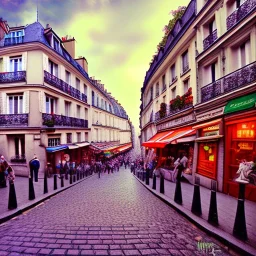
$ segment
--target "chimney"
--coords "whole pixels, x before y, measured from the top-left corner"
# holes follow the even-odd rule
[[[7,35],[9,32],[9,27],[7,23],[7,21],[4,21],[0,16],[0,39],[1,41],[4,37],[6,33]]]
[[[67,38],[67,36],[65,37],[63,37],[62,40],[63,45],[67,51],[71,56],[74,60],[75,58],[75,41],[74,37],[70,39]]]
[[[50,25],[48,24],[46,24],[46,29],[49,29],[50,27]]]
[[[88,63],[86,59],[84,57],[80,56],[76,59],[75,59],[78,64],[88,73]]]

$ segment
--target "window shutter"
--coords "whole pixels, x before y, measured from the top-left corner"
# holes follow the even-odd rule
[[[45,96],[43,92],[39,92],[38,96],[39,98],[39,110],[41,113],[45,113],[46,111],[45,104],[45,100],[46,102]]]
[[[29,113],[29,91],[25,91],[24,94],[24,98],[23,105],[24,113]]]
[[[22,71],[25,71],[26,70],[27,62],[27,52],[26,52],[22,54],[22,61],[21,59],[22,63]]]
[[[1,101],[1,106],[2,108],[1,113],[3,114],[7,114],[7,97],[6,93],[2,93],[1,96],[2,94]]]
[[[47,55],[43,54],[43,69],[46,71],[48,71],[48,59]]]

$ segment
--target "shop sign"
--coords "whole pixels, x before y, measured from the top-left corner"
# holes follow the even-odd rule
[[[222,115],[224,111],[224,107],[220,107],[222,108],[218,108],[211,111],[205,112],[202,114],[197,115],[196,118],[198,122],[201,121],[213,118],[219,116],[221,116]]]
[[[216,131],[206,132],[205,131],[204,136],[210,136],[219,135],[219,130]]]
[[[240,97],[236,99],[229,101],[225,108],[224,112],[225,114],[230,113],[247,109],[254,107],[255,107],[256,101],[256,93],[254,93],[252,94]]]
[[[208,131],[219,130],[219,123],[218,125],[210,126],[206,128],[203,129],[203,131]]]
[[[188,115],[183,117],[172,120],[161,124],[157,125],[157,129],[158,131],[161,130],[170,128],[176,126],[189,122],[197,120],[195,118],[195,117],[194,113],[192,113]]]

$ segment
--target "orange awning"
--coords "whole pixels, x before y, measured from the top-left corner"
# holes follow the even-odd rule
[[[143,146],[153,148],[163,148],[168,144],[177,144],[177,139],[184,138],[182,137],[190,136],[196,134],[196,131],[190,127],[186,127],[188,128],[183,128],[171,131],[163,132],[158,133],[149,140],[149,141],[142,143]]]
[[[116,149],[115,148],[116,153],[119,153],[124,151],[132,147],[132,143],[130,143],[125,145],[124,145]]]

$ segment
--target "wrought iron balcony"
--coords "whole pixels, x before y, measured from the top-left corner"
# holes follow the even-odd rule
[[[89,128],[88,127],[88,120],[81,119],[77,118],[60,115],[43,113],[42,115],[43,125],[50,126],[48,127],[58,126],[77,127]]]
[[[13,163],[26,163],[26,156],[24,155],[16,155],[12,157],[11,157],[10,161]]]
[[[241,20],[249,14],[256,6],[256,0],[247,0],[236,10],[230,15],[228,17],[226,21],[227,26],[227,30],[231,29],[234,26]]]
[[[24,36],[19,36],[21,37],[15,37],[5,38],[4,42],[4,46],[10,46],[23,43],[24,41]]]
[[[28,114],[1,114],[0,117],[0,127],[10,127],[23,126],[28,126]]]
[[[44,81],[58,89],[70,95],[71,96],[84,102],[87,103],[87,96],[79,91],[79,90],[71,86],[62,80],[46,71],[44,71]]]
[[[184,63],[182,67],[182,74],[180,75],[182,75],[188,71],[189,69],[189,64],[188,63]]]
[[[227,93],[235,90],[256,81],[256,62],[254,62],[250,64],[231,73],[217,80],[213,83],[207,85],[201,88],[201,102],[205,102],[217,97],[225,93]]]
[[[26,71],[17,71],[15,72],[4,72],[0,73],[0,83],[8,83],[21,82],[25,82],[26,80]]]
[[[216,41],[218,37],[217,36],[217,29],[215,30],[203,40],[203,45],[205,51],[209,46],[210,46]]]

